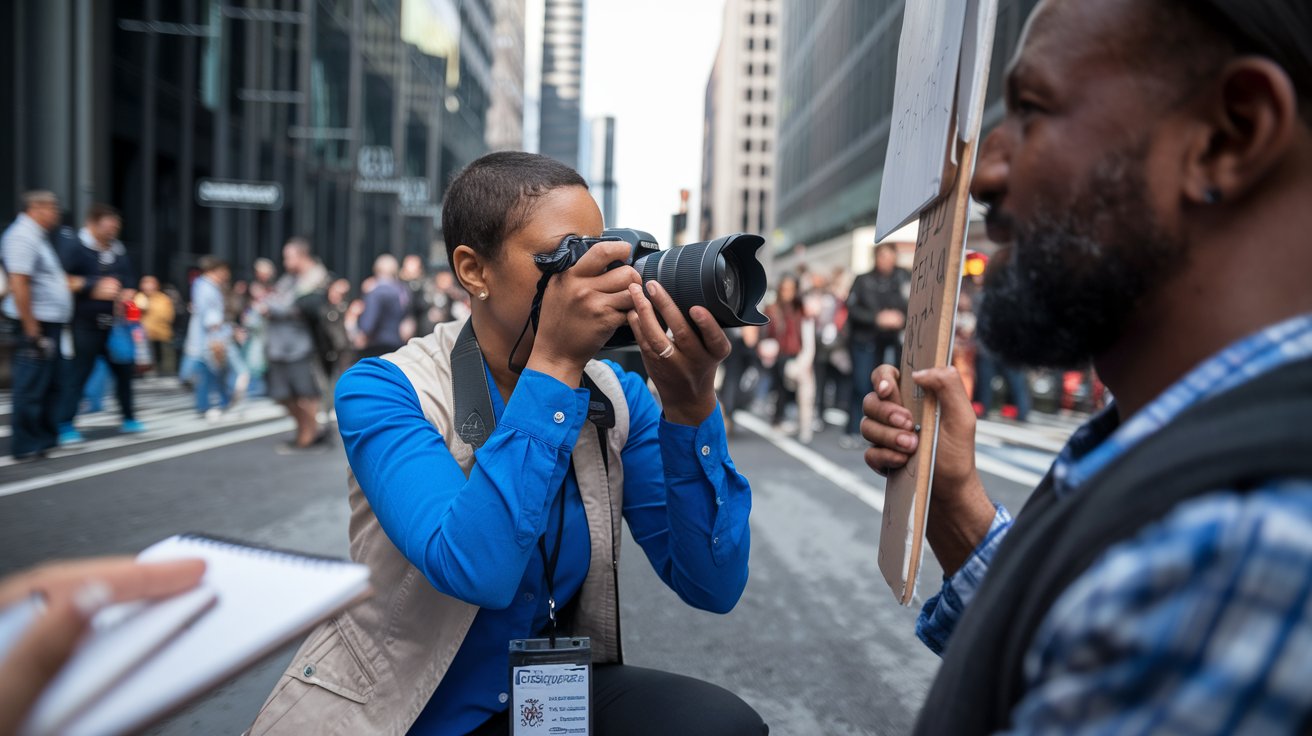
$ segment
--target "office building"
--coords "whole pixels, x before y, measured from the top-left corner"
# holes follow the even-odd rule
[[[201,255],[212,254],[231,260],[240,279],[257,256],[278,258],[283,241],[295,234],[308,235],[330,270],[358,282],[379,252],[432,254],[438,236],[438,202],[449,173],[486,150],[484,134],[491,81],[492,14],[489,0],[14,0],[0,14],[0,75],[16,82],[0,125],[0,201],[14,202],[21,190],[51,188],[65,201],[74,225],[92,201],[108,202],[123,211],[125,244],[142,271],[181,286]]]
[[[699,236],[703,240],[735,232],[753,232],[769,238],[774,226],[774,172],[780,47],[781,3],[777,0],[728,0],[725,4],[722,38],[706,87]]]
[[[602,212],[607,227],[617,226],[617,186],[614,169],[616,124],[615,118],[611,116],[602,116],[585,120],[580,148],[579,171],[588,183],[592,194]]]
[[[582,90],[585,11],[584,0],[545,0],[541,65],[539,152],[577,169],[579,165],[579,150],[581,139],[581,96]]]
[[[525,93],[525,0],[494,0],[493,9],[495,13],[491,100],[488,115],[486,139],[490,150],[520,150],[523,146]]]
[[[870,269],[875,219],[889,134],[904,2],[899,0],[782,0],[785,19],[798,18],[806,22],[785,23],[782,39],[783,65],[778,105],[777,236],[772,243],[783,267],[805,257],[811,267],[847,266],[858,272]],[[1004,68],[1016,47],[1024,21],[1038,0],[1000,0],[997,32],[988,95],[986,129],[1001,119]]]

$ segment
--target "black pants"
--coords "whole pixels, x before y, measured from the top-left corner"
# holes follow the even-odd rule
[[[17,321],[11,325],[18,336],[19,344],[14,353],[12,373],[13,391],[12,452],[15,457],[26,457],[52,449],[57,445],[57,426],[61,392],[59,375],[62,364],[58,348],[62,325],[50,323],[40,323],[41,334],[50,341],[51,350],[44,354],[24,339]]]
[[[70,425],[77,413],[83,390],[98,357],[104,356],[115,381],[117,399],[124,421],[135,419],[132,385],[135,367],[132,363],[118,364],[110,360],[108,349],[109,330],[93,326],[75,325],[72,331],[75,355],[68,363],[59,422],[61,426]]]
[[[754,710],[736,695],[718,686],[688,677],[656,670],[625,665],[606,665],[593,668],[593,734],[598,736],[764,736],[769,733],[768,727]],[[471,732],[470,736],[505,736],[511,732],[508,713],[501,713]]]

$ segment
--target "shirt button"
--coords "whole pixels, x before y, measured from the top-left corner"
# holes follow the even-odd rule
[[[718,506],[723,505],[724,502],[722,497],[717,496],[716,499],[716,505]]]
[[[558,411],[554,414],[553,419],[555,423],[559,424],[563,423],[565,417],[564,412]]]
[[[708,445],[704,445],[701,449],[702,456],[709,456],[711,449]]]
[[[306,677],[313,677],[315,673],[315,668],[311,665],[306,665],[303,669],[303,675]]]
[[[712,539],[713,545],[718,545],[720,541],[718,537],[715,537]]]
[[[499,702],[505,704],[508,700],[508,693],[503,692],[498,695]]]

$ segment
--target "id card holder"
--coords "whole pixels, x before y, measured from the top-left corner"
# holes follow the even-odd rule
[[[589,736],[591,732],[591,650],[589,637],[561,637],[549,638],[519,639],[511,640],[509,646],[509,662],[511,693],[509,717],[512,736]]]

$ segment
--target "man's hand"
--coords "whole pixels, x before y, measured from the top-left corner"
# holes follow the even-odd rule
[[[200,581],[206,566],[202,560],[185,560],[162,563],[143,564],[126,557],[81,560],[49,564],[0,580],[0,609],[36,594],[44,596],[44,609],[0,664],[0,733],[15,733],[43,690],[58,673],[79,643],[92,616],[110,603],[167,597],[194,588]]]
[[[905,326],[906,318],[902,312],[895,309],[885,309],[877,313],[876,318],[876,326],[882,330],[889,331],[900,330]]]
[[[102,277],[96,281],[89,296],[92,300],[109,301],[116,300],[122,291],[122,285],[118,280],[112,277]]]
[[[946,574],[951,575],[962,565],[987,534],[995,513],[981,482],[975,464],[975,442],[976,418],[958,371],[949,367],[918,371],[911,376],[917,386],[936,397],[940,407],[938,443],[935,458],[933,493],[927,536]],[[920,442],[914,418],[902,402],[899,384],[900,372],[891,365],[882,365],[871,374],[875,389],[863,402],[862,436],[872,445],[865,453],[865,462],[881,476],[904,466],[919,448]]]

